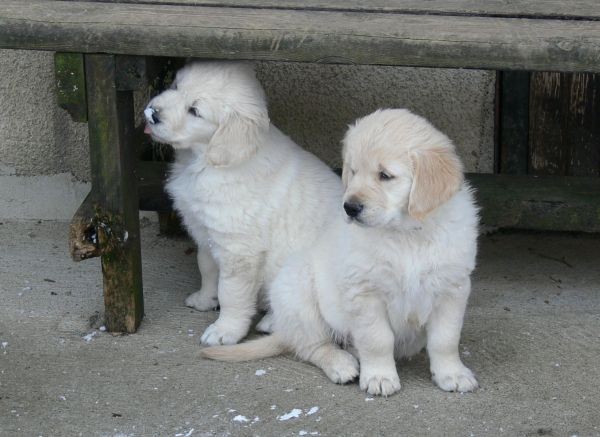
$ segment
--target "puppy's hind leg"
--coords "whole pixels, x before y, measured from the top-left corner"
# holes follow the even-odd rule
[[[200,311],[209,311],[218,308],[218,279],[219,271],[218,266],[213,257],[207,245],[199,245],[198,250],[197,260],[202,280],[202,285],[200,290],[190,295],[185,301],[185,305],[196,309]]]
[[[310,267],[303,263],[300,258],[284,267],[273,284],[270,295],[273,314],[273,330],[295,354],[300,359],[311,363],[322,369],[327,376],[335,383],[343,384],[353,380],[359,375],[359,364],[355,357],[335,344],[332,339],[331,330],[321,315],[313,286]]]
[[[332,382],[339,384],[344,384],[353,380],[359,375],[359,365],[357,359],[351,354],[344,350],[327,338],[316,344],[308,345],[296,353],[298,357],[313,364],[322,369]]]

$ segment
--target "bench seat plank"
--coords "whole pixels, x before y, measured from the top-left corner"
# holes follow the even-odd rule
[[[600,72],[600,22],[591,20],[564,20],[376,13],[260,9],[170,5],[106,3],[73,1],[4,0],[0,10],[0,48],[11,48],[165,56],[188,56],[209,58],[369,64],[467,68],[572,71]]]
[[[373,0],[367,1],[359,0],[206,0],[83,0],[90,2],[107,1],[115,3],[132,3],[211,6],[218,7],[284,9],[323,11],[350,11],[452,15],[500,16],[506,17],[525,18],[592,19],[600,20],[600,3],[596,0],[447,0]]]

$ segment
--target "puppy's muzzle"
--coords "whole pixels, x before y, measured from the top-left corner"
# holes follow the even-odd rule
[[[160,122],[160,120],[158,116],[158,111],[152,107],[148,107],[144,110],[144,114],[148,123],[152,124],[156,124]]]
[[[364,207],[364,205],[363,204],[351,199],[350,201],[346,202],[344,202],[343,206],[346,213],[349,217],[354,218],[358,217],[359,215],[362,211]]]

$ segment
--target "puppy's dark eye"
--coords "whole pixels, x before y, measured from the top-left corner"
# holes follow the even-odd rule
[[[197,108],[195,107],[190,107],[188,111],[190,114],[196,117],[202,117],[199,112]]]
[[[380,171],[378,175],[379,176],[379,180],[384,181],[394,179],[394,176],[390,175],[387,173],[383,171]]]

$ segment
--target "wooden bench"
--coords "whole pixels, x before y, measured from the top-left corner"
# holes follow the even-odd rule
[[[159,186],[165,167],[160,163],[137,165],[132,91],[145,86],[149,79],[148,67],[156,56],[410,66],[468,68],[525,71],[600,72],[600,2],[594,0],[376,0],[365,1],[351,0],[81,0],[77,1],[3,0],[0,6],[0,48],[55,51],[59,103],[78,121],[88,121],[93,189],[75,215],[71,227],[70,245],[73,256],[78,260],[101,255],[107,326],[110,331],[135,332],[143,316],[142,282],[138,208],[167,211],[171,205]],[[600,186],[598,178],[543,177],[500,175],[468,175],[478,190],[484,222],[490,225],[528,228],[600,231]],[[521,148],[515,147],[508,161],[513,163],[523,159]],[[505,138],[516,138],[509,122]]]

